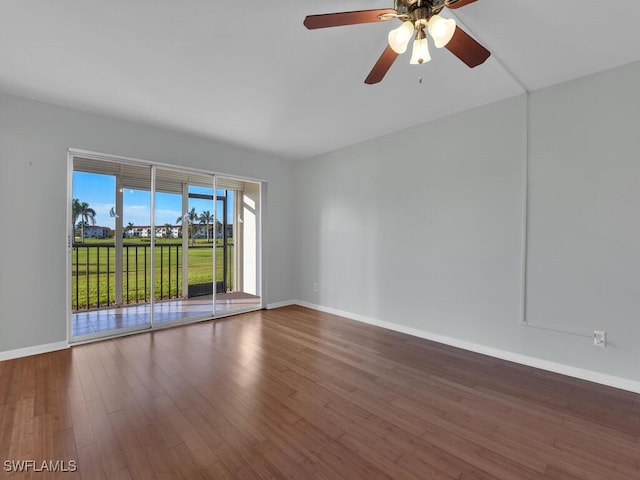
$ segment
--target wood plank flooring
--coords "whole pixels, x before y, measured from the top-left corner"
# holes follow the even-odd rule
[[[455,349],[417,338],[294,306],[109,340],[42,355],[0,362],[0,462],[25,460],[77,462],[77,472],[0,472],[8,478],[157,479],[501,479],[640,480],[640,396]]]

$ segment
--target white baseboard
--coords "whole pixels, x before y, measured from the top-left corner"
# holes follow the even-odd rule
[[[0,352],[0,361],[8,360],[17,358],[46,353],[69,348],[69,342],[63,341],[61,342],[57,342],[46,344],[22,348]]]
[[[269,310],[298,304],[300,303],[296,300],[286,300],[288,301],[284,301],[267,304],[267,309]]]
[[[532,367],[620,389],[640,394],[640,382],[592,371],[524,355],[433,333],[418,329],[361,315],[303,301],[295,300],[295,304],[312,309],[395,331],[474,352]]]

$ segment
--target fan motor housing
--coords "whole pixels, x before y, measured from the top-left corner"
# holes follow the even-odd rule
[[[426,21],[432,16],[440,13],[447,3],[452,3],[445,0],[396,0],[396,8],[399,14],[409,15],[415,22],[421,19]]]

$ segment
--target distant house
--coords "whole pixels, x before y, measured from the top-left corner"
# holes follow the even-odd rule
[[[150,226],[134,226],[126,231],[125,229],[124,236],[126,238],[148,238],[149,234]]]
[[[207,238],[207,227],[208,227],[210,237],[212,234],[212,228],[213,228],[211,224],[207,225],[203,224],[197,224],[193,225],[193,234],[195,238]]]
[[[182,225],[171,225],[169,228],[163,225],[155,226],[155,238],[181,238]],[[147,225],[136,225],[125,231],[123,236],[126,238],[150,238],[151,226]],[[203,224],[195,224],[193,227],[193,234],[194,238],[207,238],[207,226]],[[233,224],[228,224],[226,227],[226,233],[228,238],[233,238]],[[217,238],[222,238],[222,229],[220,225],[218,225]],[[210,238],[213,238],[213,226],[211,223],[208,227],[210,231],[209,234]]]
[[[112,236],[112,232],[111,228],[107,227],[100,226],[94,225],[84,225],[84,238],[98,238],[100,239],[109,238]]]
[[[226,234],[227,238],[233,238],[233,224],[227,224],[226,227]],[[217,233],[217,238],[219,239],[223,238],[222,226],[218,224]]]
[[[179,225],[173,225],[169,227],[167,226],[155,226],[155,234],[156,238],[180,238],[181,226]]]
[[[169,227],[163,225],[159,226],[155,226],[155,238],[180,238],[181,226],[179,225],[172,225]],[[150,238],[151,234],[151,226],[147,225],[137,226],[137,225],[124,232],[124,238]]]

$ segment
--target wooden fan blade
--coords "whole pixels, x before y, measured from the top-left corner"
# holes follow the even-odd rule
[[[367,23],[371,23],[391,20],[395,17],[379,18],[380,15],[387,14],[397,14],[397,11],[393,9],[376,9],[372,10],[353,11],[336,13],[313,15],[307,16],[304,21],[304,25],[309,29],[313,29],[340,26]]]
[[[387,46],[369,74],[365,81],[366,84],[374,84],[380,82],[384,77],[396,59],[399,55],[388,44]]]
[[[485,62],[491,54],[488,50],[479,43],[463,30],[457,26],[455,32],[451,40],[447,43],[446,48],[472,69],[473,68]]]
[[[460,8],[476,1],[477,0],[459,0],[456,2],[451,4],[447,4],[447,7],[451,9],[455,9]]]

